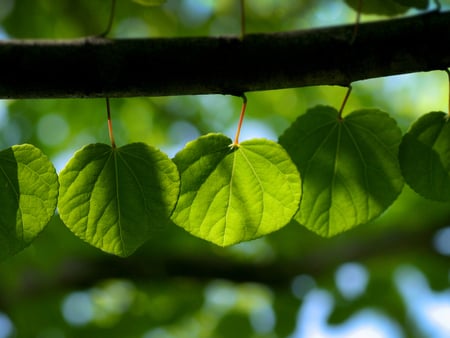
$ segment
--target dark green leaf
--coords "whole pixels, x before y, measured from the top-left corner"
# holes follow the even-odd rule
[[[414,8],[421,9],[427,9],[429,4],[429,0],[393,0],[396,2],[401,5]]]
[[[68,228],[82,239],[106,252],[122,256],[128,256],[149,238],[153,230],[166,224],[175,204],[179,191],[179,177],[176,167],[165,154],[143,143],[134,143],[118,148],[113,148],[104,144],[94,144],[86,146],[77,152],[60,174],[61,183],[59,209],[61,218]]]
[[[361,9],[361,13],[368,14],[373,14],[393,16],[405,13],[410,7],[402,5],[396,0],[348,0],[344,0],[346,4],[356,11]],[[362,2],[360,8],[360,1]]]
[[[28,144],[14,146],[0,152],[0,200],[2,207],[0,215],[0,259],[9,256],[28,246],[45,227],[53,216],[56,208],[58,196],[58,179],[55,169],[50,161],[40,150]]]
[[[145,6],[159,6],[165,3],[167,1],[165,0],[132,0],[136,3]]]
[[[450,200],[450,156],[450,123],[448,119],[448,115],[442,112],[431,112],[418,119],[404,136],[400,148],[399,156],[402,172],[406,181],[410,187],[418,193],[427,198],[440,201],[446,201]]]
[[[403,182],[398,163],[398,147],[401,140],[401,132],[394,120],[385,113],[377,110],[362,110],[353,112],[343,120],[339,120],[337,111],[333,107],[319,106],[308,111],[305,115],[301,116],[285,132],[280,138],[280,143],[285,147],[300,171],[303,182],[303,194],[299,211],[294,219],[319,235],[329,237],[369,221],[381,214],[396,198],[403,188]]]
[[[216,134],[209,134],[187,144],[185,148],[175,156],[174,161],[178,167],[181,177],[181,191],[178,203],[173,215],[173,221],[192,234],[221,246],[227,246],[243,241],[254,239],[277,230],[286,225],[297,211],[301,193],[300,177],[296,168],[283,148],[275,142],[259,139],[242,142],[238,148],[230,148],[231,140],[224,135]]]

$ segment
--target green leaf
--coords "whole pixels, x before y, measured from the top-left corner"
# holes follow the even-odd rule
[[[133,0],[133,2],[134,2],[141,5],[146,6],[159,6],[165,3],[167,1],[165,0]]]
[[[179,190],[179,177],[176,167],[165,154],[143,143],[134,143],[118,148],[112,148],[108,145],[102,144],[91,144],[79,150],[60,173],[60,193],[59,210],[61,218],[66,225],[74,234],[94,246],[106,252],[121,256],[127,256],[131,254],[150,237],[154,230],[166,224],[175,205]]]
[[[406,12],[410,7],[402,5],[396,0],[362,0],[362,3],[361,9],[361,13],[368,14],[374,14],[392,16],[402,14]],[[361,0],[344,0],[346,4],[356,11],[358,11],[360,6],[359,2],[361,1]]]
[[[404,177],[409,186],[418,193],[426,198],[439,201],[450,201],[450,124],[447,113],[439,112],[431,112],[421,117],[413,124],[408,132],[404,136],[400,148],[399,157],[401,169]]]
[[[259,139],[242,142],[239,147],[230,148],[231,140],[222,134],[209,134],[189,143],[175,156],[174,161],[181,175],[181,190],[178,202],[172,218],[175,223],[196,236],[221,246],[228,246],[243,241],[251,240],[277,230],[286,225],[297,211],[301,193],[301,184],[298,172],[285,150],[275,142]]]
[[[0,258],[11,256],[29,245],[48,224],[55,211],[58,197],[58,178],[54,167],[48,158],[37,148],[28,144],[24,144],[11,147],[0,152],[0,201],[2,208],[0,215]]]
[[[396,2],[401,5],[413,8],[421,9],[423,10],[428,8],[429,4],[429,0],[393,0]]]
[[[338,119],[338,113],[333,107],[317,106],[301,116],[285,132],[280,138],[280,143],[284,146],[299,169],[303,182],[303,194],[299,211],[295,217],[297,221],[321,236],[329,237],[370,221],[382,213],[396,198],[403,188],[403,182],[397,158],[399,144],[401,140],[401,132],[394,120],[385,113],[377,110],[362,110],[351,113],[342,120]]]

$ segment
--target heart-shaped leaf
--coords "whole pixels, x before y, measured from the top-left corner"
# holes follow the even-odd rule
[[[403,188],[403,181],[398,162],[398,147],[401,140],[401,132],[395,121],[385,113],[377,110],[362,110],[353,112],[343,119],[339,119],[337,111],[333,107],[317,106],[301,116],[285,132],[280,138],[280,143],[284,146],[299,169],[303,182],[303,195],[299,210],[294,219],[319,235],[329,237],[369,221],[381,214],[396,198]]]
[[[165,154],[143,143],[134,143],[118,148],[113,148],[105,144],[91,144],[79,150],[60,173],[60,193],[59,210],[61,218],[66,225],[74,234],[94,246],[106,252],[121,256],[127,256],[131,254],[151,236],[153,230],[166,224],[175,205],[179,191],[179,176],[176,167]]]
[[[439,201],[446,201],[450,200],[450,126],[448,115],[442,112],[431,112],[421,117],[413,124],[408,132],[404,136],[400,148],[399,156],[400,164],[404,178],[410,187],[418,193],[426,198]]]
[[[237,147],[230,147],[231,140],[222,134],[209,134],[189,143],[173,158],[181,175],[181,190],[179,199],[172,218],[175,223],[196,236],[221,246],[228,246],[239,242],[253,239],[280,229],[289,222],[298,209],[301,192],[300,178],[297,170],[284,149],[276,143],[268,140],[258,139],[243,142]]]
[[[2,208],[0,215],[0,258],[11,256],[29,245],[46,226],[54,214],[58,198],[58,177],[54,167],[48,158],[37,148],[29,144],[13,146],[0,152],[0,201]]]

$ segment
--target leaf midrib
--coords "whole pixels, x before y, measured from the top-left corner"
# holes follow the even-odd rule
[[[119,180],[118,159],[119,155],[118,154],[118,150],[113,148],[112,151],[112,155],[114,163],[115,182],[116,204],[117,202],[118,224],[119,235],[121,246],[121,251],[126,254],[125,243],[123,235],[122,223],[121,210],[120,201]]]

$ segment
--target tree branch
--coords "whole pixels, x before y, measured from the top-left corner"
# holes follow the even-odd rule
[[[181,38],[129,39],[112,40],[101,38],[89,38],[74,40],[12,40],[0,42],[0,63],[3,67],[0,76],[0,98],[130,97],[199,94],[240,94],[245,92],[319,85],[347,85],[355,81],[392,75],[444,69],[450,66],[450,12],[432,12],[412,17],[361,24],[355,41],[350,43],[355,26],[349,25],[291,32],[246,35],[244,39],[237,37],[203,37]]]

